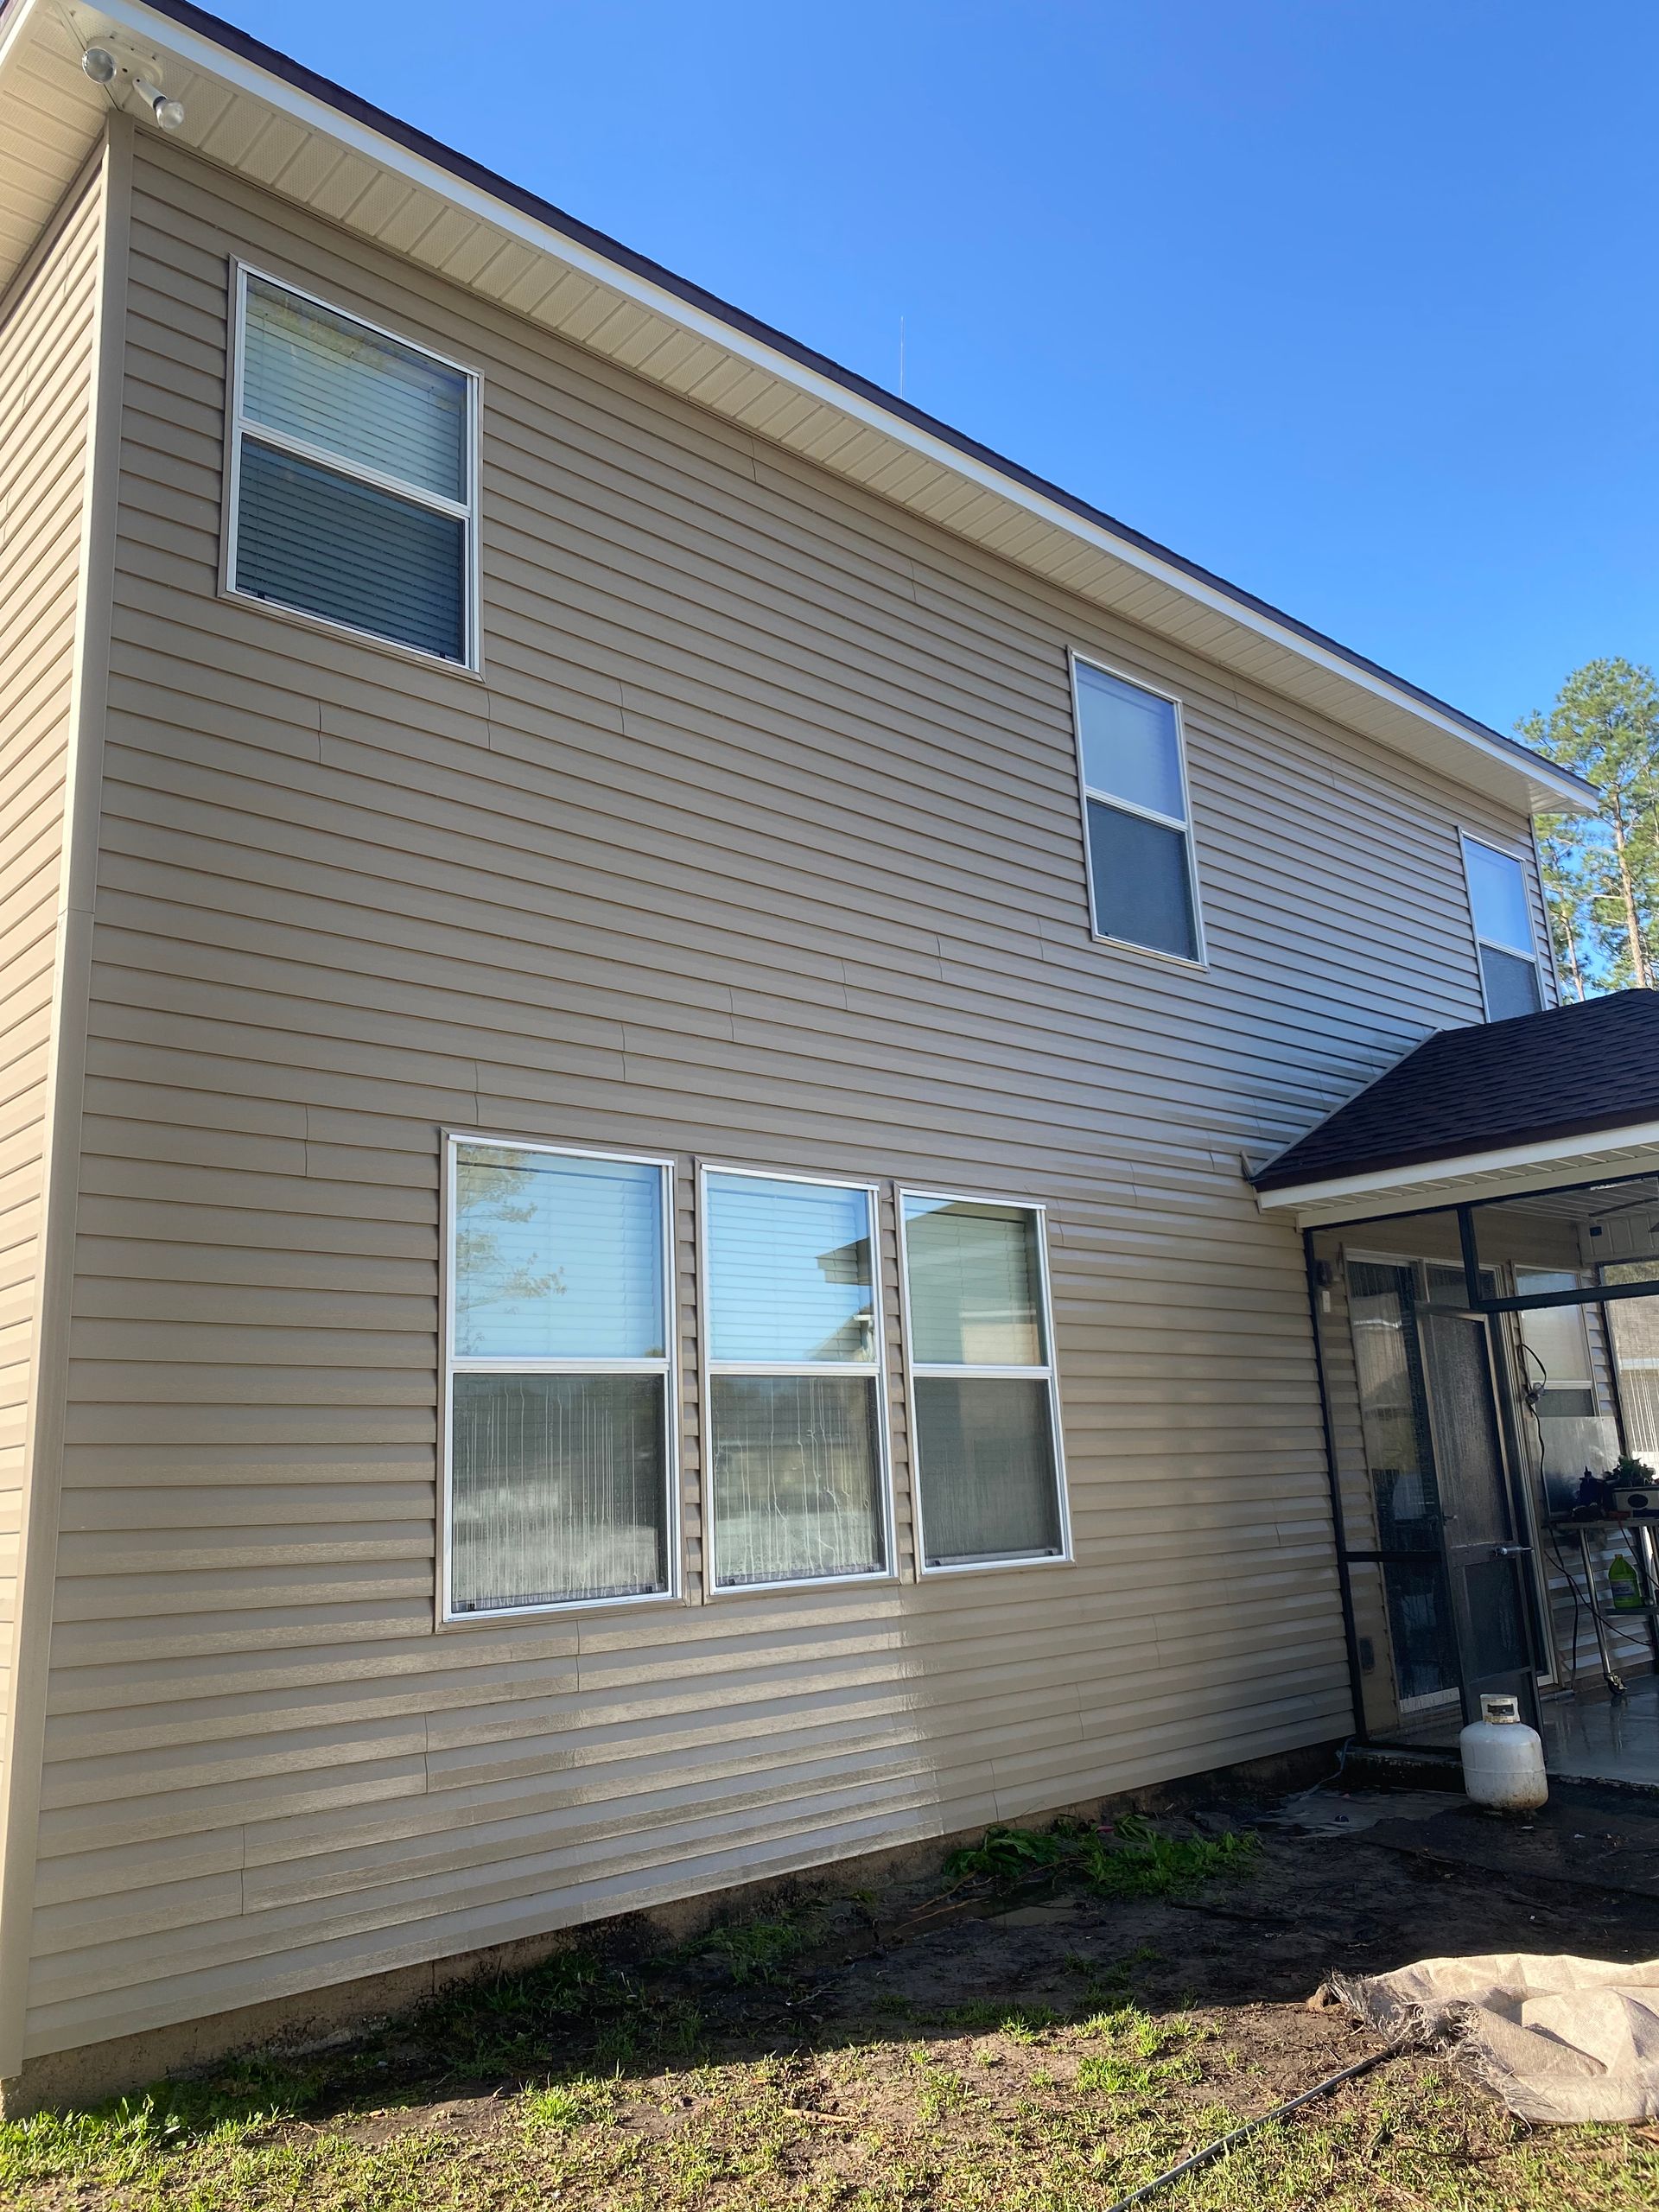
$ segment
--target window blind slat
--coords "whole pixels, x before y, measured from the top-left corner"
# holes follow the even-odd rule
[[[459,502],[467,501],[466,376],[317,303],[250,276],[247,287],[242,386],[245,416],[401,481]]]
[[[868,1194],[861,1190],[715,1173],[708,1178],[711,1354],[717,1360],[750,1362],[874,1362]]]
[[[245,439],[242,442],[235,582],[237,589],[458,661],[465,658],[465,530],[462,523]]]
[[[1092,790],[1182,821],[1185,815],[1175,709],[1170,701],[1115,677],[1084,661],[1075,663],[1081,747],[1086,785]]]
[[[1042,1365],[1045,1359],[1034,1217],[1028,1210],[976,1202],[939,1201],[909,1196],[905,1202],[912,1358],[921,1364]]]
[[[661,1173],[652,1164],[566,1156],[504,1146],[464,1145],[458,1147],[455,1188],[455,1351],[458,1355],[512,1358],[649,1359],[665,1356]]]

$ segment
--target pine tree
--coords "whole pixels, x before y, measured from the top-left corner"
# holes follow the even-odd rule
[[[1516,726],[1522,739],[1586,778],[1602,793],[1601,810],[1593,817],[1559,817],[1540,823],[1541,860],[1558,963],[1577,994],[1627,987],[1654,988],[1659,971],[1659,689],[1651,669],[1616,658],[1591,661],[1568,676],[1548,715],[1533,713]]]

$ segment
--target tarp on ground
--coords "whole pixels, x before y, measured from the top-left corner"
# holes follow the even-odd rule
[[[1659,2119],[1659,1959],[1627,1966],[1573,1956],[1516,1954],[1429,1960],[1376,1977],[1333,1980],[1328,1987],[1360,2018],[1393,2044],[1446,2046],[1455,2065],[1495,2092],[1517,2117],[1549,2125]]]

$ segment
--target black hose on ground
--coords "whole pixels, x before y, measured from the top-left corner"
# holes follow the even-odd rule
[[[1371,2070],[1399,2053],[1392,2046],[1360,2061],[1262,2115],[1247,2122],[1140,2188],[1109,2209],[1110,2212],[1128,2212],[1165,2187],[1213,2162],[1255,2133]]]

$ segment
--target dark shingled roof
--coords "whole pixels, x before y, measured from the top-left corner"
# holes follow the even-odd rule
[[[1471,1154],[1498,1147],[1606,1131],[1659,1118],[1659,991],[1632,989],[1537,1014],[1435,1033],[1251,1179],[1262,1192]]]

